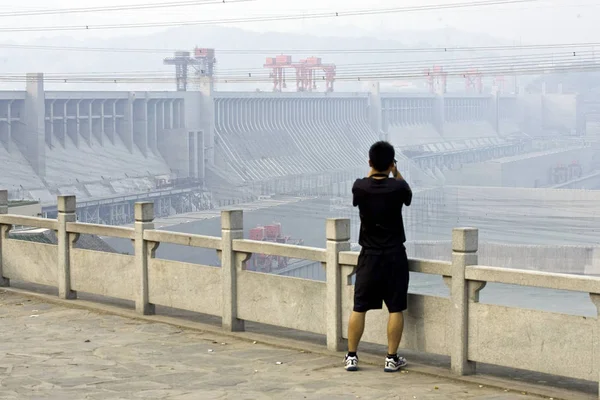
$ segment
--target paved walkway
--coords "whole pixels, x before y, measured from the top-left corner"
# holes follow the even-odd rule
[[[423,399],[530,399],[537,398],[413,373],[384,374],[381,367],[365,366],[361,372],[349,373],[342,370],[339,358],[275,348],[211,334],[183,330],[164,324],[143,322],[40,302],[0,290],[0,399],[196,399]]]

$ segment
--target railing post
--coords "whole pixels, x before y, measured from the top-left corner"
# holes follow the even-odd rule
[[[6,190],[0,190],[0,215],[4,214],[8,214],[8,191]]]
[[[139,202],[135,204],[134,214],[135,216],[135,236],[134,245],[135,263],[138,279],[138,288],[137,297],[135,303],[137,312],[144,315],[151,315],[155,313],[155,308],[153,304],[149,303],[148,266],[148,261],[149,257],[148,250],[148,243],[144,239],[144,231],[148,229],[154,229],[154,202]]]
[[[326,247],[326,310],[326,322],[327,344],[328,349],[332,351],[338,351],[342,350],[342,311],[341,307],[342,281],[342,272],[339,263],[339,252],[350,250],[350,219],[332,218],[326,221],[326,236],[327,240]]]
[[[76,197],[72,195],[66,196],[58,196],[58,205],[57,203],[58,214],[57,218],[58,224],[57,237],[58,259],[58,287],[59,297],[63,299],[77,299],[77,293],[71,289],[70,258],[70,246],[69,235],[67,231],[67,223],[76,222]]]
[[[239,239],[243,239],[243,211],[239,210],[230,210],[221,212],[222,240],[221,258],[222,286],[222,328],[228,331],[244,331],[245,327],[244,321],[237,318],[237,268],[236,255],[233,249],[233,240]]]
[[[3,256],[2,247],[4,236],[4,230],[1,224],[0,226],[0,287],[9,287],[10,283],[9,279],[4,277],[3,272]],[[0,215],[8,214],[8,190],[0,190]]]
[[[452,311],[451,319],[452,323],[451,362],[451,367],[453,372],[458,375],[467,375],[475,373],[475,363],[468,360],[469,289],[468,283],[465,279],[465,271],[467,266],[477,264],[478,236],[478,229],[474,228],[457,228],[452,230],[452,268],[451,289]]]
[[[600,345],[600,294],[594,293],[590,293],[591,302],[592,301],[596,308],[597,313],[596,324],[596,336],[592,339],[595,343],[594,348],[597,349]],[[598,377],[598,381],[599,399],[600,397],[600,374]],[[600,359],[596,359],[596,366],[600,369]]]
[[[585,274],[587,275],[591,275],[600,276],[600,247],[593,247],[592,250],[591,259],[592,257],[590,264],[585,267]]]

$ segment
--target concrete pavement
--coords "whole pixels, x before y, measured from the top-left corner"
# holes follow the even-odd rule
[[[474,384],[425,375],[413,372],[390,374],[382,373],[382,366],[363,365],[362,371],[355,373],[344,372],[338,357],[272,347],[226,336],[183,329],[166,324],[146,322],[48,303],[0,289],[0,399],[167,399],[345,399],[481,399],[494,400],[539,398]]]

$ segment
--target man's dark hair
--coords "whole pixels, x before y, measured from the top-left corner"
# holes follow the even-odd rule
[[[395,155],[395,151],[393,146],[389,143],[385,141],[379,141],[372,145],[369,151],[369,158],[371,162],[372,167],[377,171],[382,172],[387,170],[394,163]]]

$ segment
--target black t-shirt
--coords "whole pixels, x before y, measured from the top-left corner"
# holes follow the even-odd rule
[[[392,178],[376,179],[372,177],[355,180],[353,187],[353,205],[359,208],[361,223],[359,242],[363,249],[383,250],[396,248],[402,246],[406,240],[403,222],[402,211],[402,205],[410,206],[412,199],[412,190],[406,181],[402,179],[398,180]]]

